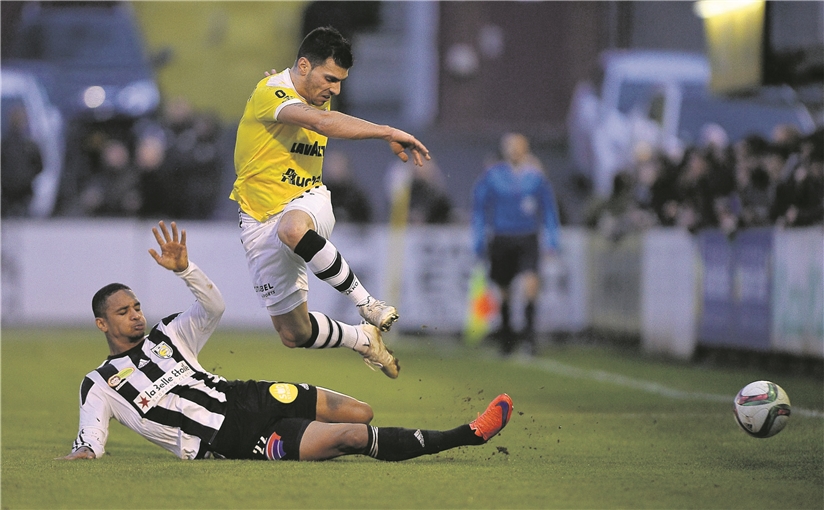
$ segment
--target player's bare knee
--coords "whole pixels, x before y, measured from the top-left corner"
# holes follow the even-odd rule
[[[353,423],[369,424],[372,420],[374,416],[373,410],[370,405],[363,402],[358,401],[357,405],[353,406],[352,413],[353,411]]]
[[[370,423],[373,417],[373,410],[369,404],[339,393],[319,388],[318,391],[318,406],[317,415],[319,420],[332,423],[349,423],[366,424]]]
[[[308,230],[307,226],[299,222],[287,222],[279,224],[277,232],[278,238],[286,245],[293,249],[294,249],[304,236]]]

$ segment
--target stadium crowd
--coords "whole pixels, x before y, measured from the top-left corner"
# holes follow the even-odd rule
[[[587,201],[581,222],[612,239],[656,226],[681,227],[693,232],[706,228],[720,228],[730,236],[740,229],[771,226],[796,227],[824,224],[824,128],[804,136],[792,126],[778,126],[769,139],[755,134],[732,144],[719,126],[707,125],[696,145],[689,146],[678,156],[645,147],[636,149],[635,164],[614,176],[612,194],[604,198],[592,196]],[[128,131],[94,129],[73,142],[74,154],[69,156],[57,216],[84,217],[172,217],[184,219],[209,219],[215,216],[227,171],[225,148],[220,139],[224,131],[219,119],[208,113],[195,111],[184,98],[169,100],[157,120],[141,122]],[[447,223],[464,220],[456,211],[438,165],[434,161],[420,169],[406,169],[396,165],[387,169],[386,188],[392,202],[398,186],[407,190],[410,223]],[[329,152],[323,180],[335,191],[333,202],[340,221],[367,224],[378,220],[367,195],[354,179],[345,153]],[[3,142],[3,216],[25,216],[25,204],[31,196],[31,182],[39,169],[29,172],[24,187],[4,177],[18,174],[8,169],[21,159],[21,148],[32,146],[13,142],[11,136]]]
[[[619,173],[614,177],[612,194],[604,199],[592,199],[585,213],[585,224],[616,240],[628,233],[656,226],[670,226],[686,228],[692,233],[705,228],[719,228],[730,236],[740,229],[769,226],[800,227],[824,223],[824,131],[820,128],[806,137],[790,126],[777,126],[769,140],[755,134],[731,144],[722,128],[708,124],[697,144],[687,147],[679,157],[672,157],[664,152],[641,148],[637,151],[635,166]]]
[[[184,98],[175,98],[166,104],[158,118],[144,118],[133,124],[117,123],[80,124],[72,127],[68,136],[65,164],[60,184],[60,192],[54,216],[75,217],[172,217],[184,219],[210,219],[215,209],[225,164],[220,141],[223,131],[219,118],[210,113],[197,111]],[[26,175],[29,179],[23,183],[3,181],[4,216],[26,216],[19,205],[15,210],[5,207],[13,194],[19,202],[30,199],[32,182],[39,169],[34,171],[3,172],[9,175]],[[3,142],[3,166],[7,169],[14,164],[22,164],[24,158],[20,154],[22,145],[8,136]]]

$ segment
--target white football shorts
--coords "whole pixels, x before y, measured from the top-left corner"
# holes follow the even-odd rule
[[[308,299],[308,283],[306,262],[279,239],[277,233],[278,223],[283,214],[292,210],[300,210],[309,214],[313,221],[318,234],[327,239],[331,236],[335,223],[330,193],[325,186],[321,185],[305,192],[291,201],[282,211],[263,222],[259,222],[244,212],[239,211],[241,232],[240,237],[246,254],[247,264],[256,294],[271,316],[281,315],[290,312]]]

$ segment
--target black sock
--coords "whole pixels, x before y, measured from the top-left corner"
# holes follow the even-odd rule
[[[479,445],[484,443],[483,439],[475,434],[468,425],[463,425],[456,428],[445,431],[410,429],[395,427],[378,427],[368,426],[369,439],[365,454],[380,460],[393,461],[399,461],[436,453],[461,446],[474,445]]]

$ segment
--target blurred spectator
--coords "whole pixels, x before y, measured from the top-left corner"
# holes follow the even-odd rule
[[[108,139],[102,143],[99,162],[89,178],[84,182],[80,197],[80,204],[81,212],[87,216],[134,216],[142,205],[142,200],[139,187],[139,176],[131,160],[129,149],[125,142],[117,139]]]
[[[635,185],[629,173],[625,172],[618,172],[613,178],[613,189],[611,194],[603,199],[598,199],[589,206],[585,219],[587,226],[596,229],[607,238],[613,241],[618,241],[626,234],[649,228],[657,222],[651,207],[651,192],[648,203],[650,208],[646,209],[640,205],[642,200],[646,202],[645,197],[639,195],[645,195],[645,187]]]
[[[718,227],[727,237],[732,237],[738,229],[740,225],[740,221],[739,217],[740,211],[740,205],[733,196],[726,196],[722,197],[716,197],[713,203],[714,207],[715,216],[718,222]]]
[[[814,133],[803,137],[794,126],[779,126],[773,131],[771,141],[754,134],[731,145],[723,129],[710,123],[703,127],[697,145],[687,148],[680,162],[672,163],[662,154],[652,154],[642,146],[637,149],[635,168],[615,182],[618,193],[589,207],[587,225],[599,228],[614,239],[633,228],[642,228],[646,225],[681,226],[692,232],[705,228],[719,228],[730,236],[742,228],[764,227],[774,225],[792,227],[824,223],[824,169],[821,162],[824,151],[824,131],[820,128]],[[653,210],[658,221],[649,222],[646,214]],[[631,201],[627,199],[626,191],[631,182],[633,188]]]
[[[706,155],[694,147],[686,150],[679,172],[678,180],[676,185],[679,204],[676,219],[676,225],[686,228],[691,232],[717,224],[714,206],[714,200],[716,196],[713,190],[709,176],[710,163]]]
[[[42,157],[39,148],[29,135],[27,112],[22,106],[16,106],[9,114],[9,126],[2,138],[2,145],[0,149],[0,169],[0,188],[2,188],[2,217],[21,216],[27,216],[29,204],[33,194],[32,184],[35,178],[43,169]]]
[[[666,226],[675,226],[678,213],[678,196],[677,192],[678,174],[678,167],[662,153],[654,155],[656,163],[657,171],[657,175],[651,187],[650,199],[652,208],[657,218],[658,225]]]
[[[215,114],[195,112],[187,100],[177,97],[167,103],[161,120],[145,118],[125,129],[122,125],[102,124],[90,125],[89,129],[74,134],[76,146],[72,158],[64,194],[63,213],[67,215],[169,217],[192,219],[207,219],[212,216],[219,191],[223,165],[220,147],[221,125]]]
[[[771,138],[773,143],[784,151],[786,157],[790,153],[796,150],[802,138],[801,134],[796,126],[788,124],[780,124],[774,128],[771,134]]]
[[[166,206],[174,200],[175,190],[168,188],[164,180],[164,164],[166,160],[166,152],[167,140],[163,129],[159,124],[152,123],[143,126],[139,133],[135,151],[135,163],[140,176],[140,185],[143,202],[140,215],[144,217],[161,217],[166,216]]]
[[[699,148],[708,164],[708,176],[710,189],[714,197],[726,196],[733,192],[735,188],[734,160],[732,151],[726,131],[718,124],[710,123],[702,126],[699,138]]]
[[[659,212],[667,199],[674,197],[674,188],[670,193],[665,187],[668,181],[664,178],[667,167],[667,160],[662,153],[655,153],[650,150],[646,150],[637,155],[638,166],[637,171],[637,176],[634,181],[633,192],[637,207],[637,211],[633,213],[633,223],[634,229],[650,227],[661,223]],[[666,193],[670,194],[669,198]]]
[[[513,352],[522,337],[528,342],[532,355],[538,350],[534,327],[536,300],[540,289],[539,266],[542,252],[554,256],[559,249],[559,222],[555,197],[551,185],[530,150],[528,139],[523,134],[509,133],[502,137],[500,147],[504,160],[489,167],[476,182],[473,192],[472,224],[473,248],[477,258],[489,260],[489,279],[499,288],[501,327],[493,336],[499,341],[501,353],[506,354]],[[525,328],[519,336],[513,332],[510,319],[511,284],[518,275],[522,275],[525,298]]]
[[[331,201],[336,220],[345,223],[367,224],[372,220],[372,209],[367,196],[356,184],[350,170],[348,156],[341,151],[327,150],[324,156],[323,181],[331,193]]]
[[[737,162],[735,169],[736,177],[736,189],[733,200],[732,211],[738,218],[738,227],[745,228],[766,226],[770,224],[771,180],[769,172],[756,160]]]
[[[220,146],[221,125],[215,114],[196,112],[185,98],[177,97],[165,104],[159,129],[145,129],[143,134],[138,137],[138,167],[142,173],[142,188],[146,203],[140,213],[144,216],[165,216],[190,219],[209,219],[213,213],[220,188],[222,161]]]
[[[417,166],[396,162],[392,164],[387,172],[387,184],[392,203],[393,215],[398,215],[403,209],[406,201],[406,221],[410,224],[442,224],[449,223],[452,219],[452,202],[446,188],[444,176],[436,160],[423,160],[423,166]]]
[[[786,227],[805,226],[822,223],[824,219],[824,152],[822,138],[823,133],[820,129],[802,143],[798,164],[790,170],[788,177],[777,186],[776,199],[772,212],[777,225]]]
[[[452,207],[451,200],[446,190],[445,181],[440,168],[434,160],[425,160],[422,166],[412,166],[413,174],[410,192],[410,206],[409,221],[413,224],[445,224],[451,220]]]
[[[182,176],[182,197],[183,207],[178,217],[190,219],[209,219],[213,213],[220,188],[221,170],[221,157],[220,144],[221,124],[216,114],[209,112],[200,112],[195,116],[193,128],[194,143],[183,166],[187,169]]]

